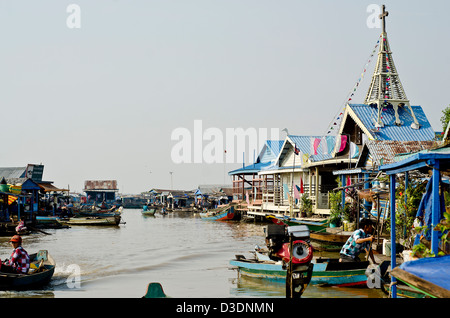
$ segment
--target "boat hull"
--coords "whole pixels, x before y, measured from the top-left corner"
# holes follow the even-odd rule
[[[147,215],[154,216],[155,214],[157,209],[155,208],[150,208],[152,209],[145,210],[141,210],[142,215]]]
[[[121,219],[120,215],[115,215],[117,216],[99,217],[80,217],[72,218],[68,220],[64,221],[64,224],[71,225],[82,225],[103,226],[115,226],[119,225]]]
[[[207,220],[220,221],[233,220],[235,216],[234,206],[231,206],[221,210],[204,212],[200,213],[200,217],[203,219]]]
[[[335,260],[332,262],[317,262],[316,259],[313,263],[313,270],[310,284],[317,285],[347,286],[350,287],[352,286],[367,287],[367,277],[365,273],[369,262],[360,262],[359,264],[351,263],[340,263]],[[266,261],[240,260],[232,260],[229,264],[238,268],[240,274],[245,276],[279,282],[285,282],[287,270],[283,268],[281,262]]]
[[[44,270],[37,273],[21,274],[16,274],[6,273],[0,272],[0,290],[24,290],[36,288],[41,287],[49,283],[54,273],[56,264],[55,263],[51,256],[47,254],[47,258],[43,265]],[[30,259],[31,263],[35,259],[37,254],[31,254]]]

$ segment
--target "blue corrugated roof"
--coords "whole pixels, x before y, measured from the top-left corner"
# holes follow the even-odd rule
[[[266,147],[266,151],[264,151],[264,153],[261,152],[258,157],[256,163],[263,162],[269,162],[275,160],[278,156],[281,150],[281,148],[284,142],[284,140],[266,140],[265,145]],[[267,148],[270,149],[270,152],[267,151]],[[261,151],[265,149],[263,148]]]
[[[435,136],[435,133],[428,120],[421,106],[410,106],[413,110],[414,114],[420,125],[420,129],[414,129],[410,126],[413,122],[413,118],[409,110],[405,107],[398,107],[399,120],[403,123],[399,126],[395,125],[395,115],[393,107],[385,107],[381,114],[382,119],[381,120],[385,125],[377,130],[374,124],[377,118],[377,107],[361,104],[349,104],[349,106],[367,129],[374,135],[377,140],[415,141],[420,141],[433,140]]]
[[[270,167],[274,164],[274,161],[278,156],[281,150],[284,140],[266,140],[265,145],[266,147],[270,148],[270,155],[267,154],[267,150],[265,153],[260,153],[256,162],[252,164],[246,166],[229,172],[228,174],[231,175],[242,173],[256,173],[262,170],[268,169]],[[263,148],[261,151],[265,150]]]
[[[303,154],[309,154],[311,162],[326,160],[332,158],[332,152],[325,148],[325,144],[323,140],[322,141],[323,136],[299,136],[289,135],[288,137],[293,141]],[[316,138],[322,139],[317,149],[317,155],[314,154],[312,147],[312,141]],[[330,136],[329,140],[332,144],[332,147],[329,149],[334,149],[335,143],[335,136]]]
[[[232,175],[243,173],[256,173],[262,170],[264,170],[271,166],[274,163],[272,162],[265,162],[263,163],[259,162],[261,163],[256,163],[248,165],[242,168],[237,169],[229,172],[230,173],[227,174]]]

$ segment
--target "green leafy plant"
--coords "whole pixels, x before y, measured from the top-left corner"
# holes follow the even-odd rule
[[[329,194],[330,210],[330,215],[329,219],[330,223],[337,225],[335,226],[340,226],[342,221],[342,217],[343,211],[341,204],[341,192],[339,191],[337,192],[330,192]]]
[[[307,194],[303,194],[301,198],[302,203],[301,206],[300,211],[301,213],[305,213],[308,217],[309,216],[312,214],[312,201]]]
[[[435,226],[434,230],[440,232],[441,236],[440,240],[440,244],[442,248],[438,253],[438,256],[446,255],[447,247],[450,242],[449,236],[448,236],[450,228],[450,213],[444,212],[444,218],[440,222],[440,223]],[[422,239],[419,244],[415,245],[412,249],[413,253],[413,256],[421,258],[428,257],[433,257],[437,256],[431,251],[430,245],[425,242]],[[419,234],[423,232],[423,236],[430,230],[426,225],[421,227],[416,227],[415,230],[416,234]]]

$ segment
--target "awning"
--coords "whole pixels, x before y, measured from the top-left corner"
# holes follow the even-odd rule
[[[38,183],[39,187],[45,192],[50,192],[55,191],[60,192],[67,191],[67,192],[70,190],[66,189],[60,189],[56,187],[51,184],[47,183]]]

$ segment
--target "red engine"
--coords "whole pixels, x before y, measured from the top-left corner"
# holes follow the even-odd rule
[[[292,260],[293,264],[303,264],[308,263],[312,260],[313,254],[313,249],[311,245],[306,242],[302,240],[297,240],[293,242],[292,252],[293,250]],[[281,248],[276,254],[279,257],[286,263],[290,262],[289,243],[284,243]]]

